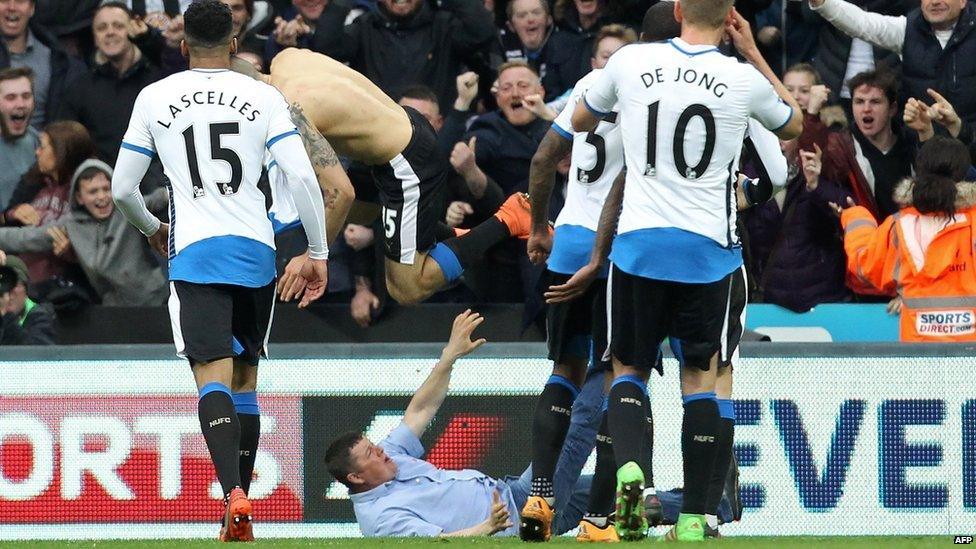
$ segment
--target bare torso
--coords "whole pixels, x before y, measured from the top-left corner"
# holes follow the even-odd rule
[[[386,164],[407,147],[412,135],[412,126],[405,111],[363,75],[328,57],[308,50],[291,48],[279,53],[271,64],[270,83],[280,90],[289,102],[298,102],[307,116],[340,155],[371,165]]]

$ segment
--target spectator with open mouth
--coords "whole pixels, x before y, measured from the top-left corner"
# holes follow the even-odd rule
[[[59,119],[59,110],[68,91],[68,84],[85,70],[82,61],[68,55],[58,44],[58,39],[34,21],[35,0],[10,0],[0,3],[0,69],[11,67],[28,67],[34,71],[34,93],[35,107],[31,120],[32,127],[39,129],[48,123]]]
[[[33,72],[28,67],[0,70],[0,138],[0,204],[0,211],[6,209],[12,194],[22,176],[28,171],[35,161],[35,150],[38,146],[39,134],[29,123],[34,109],[33,82]]]

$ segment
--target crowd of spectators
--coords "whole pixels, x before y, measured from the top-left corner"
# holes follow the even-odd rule
[[[976,111],[976,6],[961,0],[737,0],[737,8],[750,21],[764,53],[805,112],[805,131],[799,139],[781,144],[789,167],[788,183],[768,202],[742,213],[739,226],[750,272],[751,300],[772,303],[800,312],[826,302],[885,302],[893,298],[846,276],[841,226],[830,204],[852,199],[880,221],[900,208],[894,192],[900,181],[913,176],[916,152],[933,134],[948,134],[971,147]],[[167,296],[165,263],[114,209],[109,189],[113,165],[136,97],[145,86],[187,67],[179,51],[183,11],[191,0],[0,0],[0,242],[2,331],[2,342],[51,340],[50,333],[35,339],[21,333],[34,323],[23,321],[50,307],[61,315],[93,302],[105,305],[163,305]],[[231,8],[241,57],[267,72],[277,53],[288,47],[308,48],[334,58],[363,73],[390,96],[422,113],[437,131],[443,160],[452,173],[443,205],[443,221],[452,227],[470,228],[491,215],[508,194],[527,191],[531,157],[575,82],[621,47],[636,40],[643,13],[659,0],[222,0]],[[333,247],[327,302],[349,303],[351,316],[364,328],[378,319],[387,303],[378,234],[383,226],[348,224]],[[433,296],[433,302],[526,302],[526,322],[536,320],[542,310],[539,269],[527,261],[524,242],[512,240],[489,251],[484,267],[466,272],[462,284]],[[142,184],[147,203],[165,217],[168,199],[161,167],[156,163]],[[376,196],[366,169],[345,163],[360,200]],[[558,214],[569,162],[561,164],[551,215]],[[282,242],[281,251],[302,248]]]

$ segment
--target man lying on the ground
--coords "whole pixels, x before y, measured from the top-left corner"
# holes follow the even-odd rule
[[[518,512],[529,496],[532,475],[530,467],[518,477],[494,478],[475,470],[456,471],[441,469],[422,459],[425,452],[420,439],[446,397],[454,362],[486,343],[484,339],[471,340],[472,332],[485,320],[479,314],[467,310],[455,319],[449,341],[432,371],[410,401],[402,423],[382,442],[375,444],[356,431],[341,435],[330,444],[325,456],[326,467],[334,477],[349,488],[357,520],[364,536],[444,536],[517,535]],[[553,531],[557,534],[565,533],[578,525],[586,506],[592,475],[562,474],[557,470],[554,480],[555,490],[571,492],[571,497],[558,499]],[[681,504],[680,490],[659,493],[667,517],[676,518]],[[582,465],[593,446],[565,445],[563,452],[584,452],[583,459],[573,459]],[[729,522],[733,517],[727,500],[723,500],[722,519]]]

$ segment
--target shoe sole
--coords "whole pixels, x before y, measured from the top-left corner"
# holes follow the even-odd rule
[[[519,536],[521,540],[531,542],[541,542],[548,541],[549,537],[545,535],[546,528],[543,521],[536,518],[523,516],[520,520]]]
[[[641,481],[630,481],[622,484],[617,500],[617,515],[616,523],[618,534],[622,540],[635,541],[646,537],[642,494],[643,489]]]

